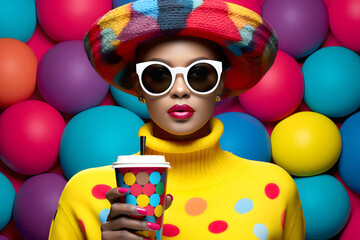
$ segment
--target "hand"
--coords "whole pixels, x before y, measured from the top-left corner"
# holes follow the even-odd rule
[[[135,234],[131,230],[137,231],[141,230],[152,231],[157,230],[161,227],[159,225],[154,223],[150,223],[140,219],[139,218],[146,216],[147,211],[143,208],[135,205],[123,203],[120,202],[120,198],[124,196],[127,192],[128,188],[113,188],[107,192],[105,196],[111,205],[111,209],[106,222],[101,225],[102,240],[110,240],[114,239],[119,240],[123,239],[130,240],[147,240],[143,236]],[[168,194],[165,199],[165,210],[171,206],[172,198]]]

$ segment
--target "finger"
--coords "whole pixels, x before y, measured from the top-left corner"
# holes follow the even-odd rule
[[[113,188],[106,192],[105,196],[108,201],[112,204],[116,202],[119,202],[120,197],[126,196],[124,195],[130,190],[126,188]]]
[[[121,230],[117,231],[106,231],[102,232],[102,240],[150,240],[144,237],[130,232],[125,230]]]
[[[101,226],[101,231],[113,231],[127,229],[135,230],[150,231],[155,231],[160,229],[160,225],[159,225],[155,223],[149,222],[142,220],[138,220],[130,218],[123,216],[104,223]]]
[[[171,194],[167,194],[165,198],[165,211],[167,209],[172,205],[173,197]]]
[[[128,204],[116,202],[111,205],[110,212],[108,216],[107,221],[109,221],[122,215],[127,215],[144,216],[148,214],[148,210],[144,209],[146,208],[139,207],[135,205],[131,204]]]

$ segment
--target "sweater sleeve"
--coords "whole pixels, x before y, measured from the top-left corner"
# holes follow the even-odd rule
[[[53,220],[52,221],[48,240],[53,240],[74,239],[82,239],[81,234],[81,229],[79,229],[78,224],[73,224],[71,220],[69,218],[64,209],[59,205],[56,213]]]
[[[303,213],[300,199],[296,186],[295,182],[291,179],[291,187],[288,205],[286,211],[286,216],[284,232],[284,239],[298,240],[302,240],[305,239],[305,222]]]

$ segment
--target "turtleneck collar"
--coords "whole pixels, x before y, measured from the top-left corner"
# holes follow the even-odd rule
[[[168,185],[172,185],[171,188],[181,188],[181,186],[187,189],[203,187],[213,184],[217,184],[232,175],[238,173],[239,167],[241,167],[241,159],[227,152],[221,151],[219,140],[223,132],[224,127],[220,120],[213,118],[210,121],[211,133],[205,137],[190,141],[169,141],[160,139],[153,136],[153,125],[151,122],[144,125],[139,132],[139,136],[146,136],[146,142],[145,155],[164,155],[167,162],[170,162],[171,168],[169,171]],[[177,182],[181,182],[180,186],[178,186]]]

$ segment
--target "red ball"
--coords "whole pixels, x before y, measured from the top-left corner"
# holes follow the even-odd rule
[[[248,91],[240,95],[239,98],[241,104],[245,111],[262,121],[276,121],[285,118],[294,112],[300,104],[304,93],[304,81],[301,69],[295,59],[283,51],[278,51],[274,64],[257,85]]]
[[[100,17],[112,9],[112,0],[58,0],[54,1],[48,0],[37,0],[37,14],[38,20],[44,31],[53,39],[59,42],[67,40],[82,40],[85,34],[93,22],[94,22]]]
[[[356,52],[360,53],[360,0],[330,0],[328,3],[329,20],[330,24],[330,28],[332,32],[336,38],[343,46],[352,50]]]
[[[35,100],[28,100],[16,104],[6,109],[0,116],[0,155],[4,163],[13,170],[24,175],[33,175],[45,172],[55,165],[58,158],[58,153],[61,135],[65,127],[65,122],[60,113],[54,108],[47,103]]]

